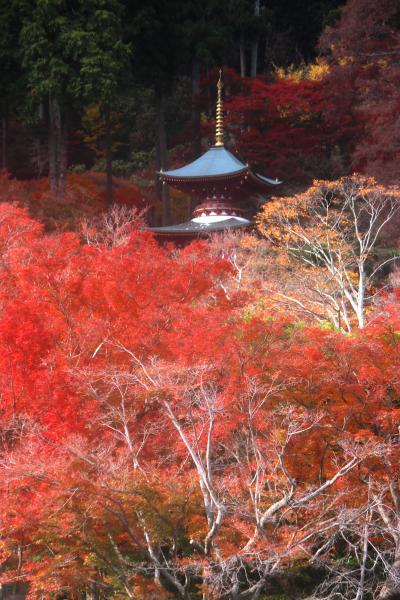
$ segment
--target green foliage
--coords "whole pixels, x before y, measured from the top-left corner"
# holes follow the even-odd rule
[[[121,18],[122,8],[119,0],[78,0],[72,4],[63,0],[40,0],[34,3],[27,2],[23,4],[20,40],[20,51],[31,101],[37,103],[49,93],[61,99],[80,102],[95,98],[104,104],[111,105],[128,64],[129,47],[121,41]]]
[[[321,322],[320,327],[322,330],[335,331],[339,331],[341,330],[332,323],[327,321],[327,322],[322,323]]]
[[[69,172],[76,174],[80,174],[85,172],[87,169],[86,165],[82,164],[74,164],[76,165],[72,165],[69,169]]]
[[[128,161],[118,160],[113,160],[113,172],[116,176],[128,178],[134,170],[133,163]],[[106,162],[103,158],[94,163],[91,170],[97,172],[106,172]]]
[[[71,22],[68,18],[64,0],[51,0],[47,2],[42,0],[35,3],[26,3],[23,10],[22,27],[20,37],[22,63],[26,76],[28,88],[32,99],[38,101],[48,94],[53,94],[59,97],[65,93],[69,80],[73,73],[73,66],[68,62],[64,45],[71,32]]]
[[[165,111],[168,146],[177,147],[186,143],[190,133],[185,132],[186,127],[196,128],[195,137],[199,135],[193,100],[198,92],[198,79],[207,69],[222,65],[239,67],[238,41],[242,32],[247,36],[247,53],[253,37],[260,37],[260,65],[262,70],[263,40],[270,35],[282,9],[260,0],[260,16],[254,16],[254,0],[206,0],[200,4],[191,0],[183,3],[179,0],[139,0],[134,3],[122,0],[0,0],[0,25],[2,33],[0,44],[1,73],[0,84],[3,99],[10,99],[14,113],[27,125],[35,127],[33,135],[46,136],[48,125],[49,100],[53,99],[59,107],[63,125],[69,130],[81,130],[81,116],[89,104],[98,103],[103,117],[105,112],[121,112],[123,129],[127,133],[123,148],[113,149],[113,157],[133,163],[133,169],[144,167],[143,160],[130,159],[130,152],[149,152],[149,165],[154,144],[155,106],[160,93],[165,94]],[[316,13],[325,14],[332,5],[337,5],[338,0],[326,0]],[[86,155],[81,161],[89,162]]]
[[[80,17],[77,21],[76,28],[70,32],[65,41],[65,54],[79,65],[78,71],[71,81],[71,92],[76,96],[91,100],[98,100],[103,105],[111,109],[124,77],[128,71],[130,50],[129,45],[124,43],[121,38],[122,32],[122,6],[118,0],[84,0],[80,5]]]
[[[0,92],[3,99],[7,96],[13,95],[15,101],[17,94],[19,97],[21,82],[21,70],[19,62],[19,52],[18,41],[20,25],[17,3],[9,0],[0,0],[0,29],[1,33],[0,40],[0,59],[1,63],[0,76]]]

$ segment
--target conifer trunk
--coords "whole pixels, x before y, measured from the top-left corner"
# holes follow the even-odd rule
[[[252,42],[251,51],[251,64],[250,75],[253,79],[257,76],[258,58],[258,40],[256,40]]]
[[[2,137],[1,144],[2,148],[1,167],[2,170],[7,170],[8,162],[7,156],[8,152],[8,111],[7,100],[5,99],[3,100],[2,121]]]
[[[165,93],[160,89],[156,94],[156,156],[157,170],[166,170],[168,167],[167,142],[165,120]],[[165,226],[170,224],[170,205],[169,190],[167,185],[161,183],[158,178],[157,187],[158,194],[162,204],[162,225]]]
[[[67,125],[68,121],[66,116],[62,125],[60,140],[60,164],[59,187],[59,193],[61,197],[64,196],[66,185],[66,179],[68,162],[67,149],[67,132],[68,130]]]
[[[258,51],[259,41],[258,34],[251,44],[251,57],[250,75],[253,79],[257,76],[258,64]],[[254,9],[254,15],[256,18],[260,16],[260,0],[255,0]]]
[[[106,166],[106,198],[107,206],[110,207],[113,202],[113,178],[112,155],[112,136],[110,115],[110,111],[107,106],[104,113],[105,123],[105,144]]]
[[[49,160],[49,175],[50,187],[52,194],[56,197],[63,197],[65,190],[65,180],[67,165],[66,142],[66,133],[63,124],[60,106],[58,100],[50,92],[49,97],[49,136],[48,140]]]
[[[193,133],[193,141],[192,143],[193,159],[199,156],[201,150],[200,137],[199,133],[200,131],[200,112],[198,98],[200,90],[200,66],[197,59],[193,59],[192,65],[191,90],[192,100],[191,113],[191,117]]]
[[[201,145],[200,132],[201,118],[198,98],[200,91],[200,65],[197,59],[193,59],[192,66],[192,113],[191,115],[193,135],[192,148],[192,154],[194,160],[201,154]],[[187,218],[190,219],[195,208],[198,203],[198,199],[192,195],[188,208]]]
[[[246,49],[245,36],[243,30],[240,34],[239,44],[240,62],[240,69],[241,77],[245,77],[246,75]]]

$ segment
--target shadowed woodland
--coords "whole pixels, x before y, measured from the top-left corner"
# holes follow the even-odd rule
[[[0,0],[0,114],[1,120],[0,167],[0,599],[5,600],[398,600],[400,596],[400,174],[400,6],[398,0],[272,0],[137,1],[105,0]],[[182,245],[160,244],[148,227],[187,221],[199,198],[162,184],[156,173],[191,162],[214,143],[216,84],[221,68],[224,85],[224,142],[227,149],[266,176],[284,182],[266,197],[253,197],[253,227],[219,233]]]

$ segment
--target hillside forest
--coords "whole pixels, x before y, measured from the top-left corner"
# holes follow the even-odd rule
[[[168,0],[0,0],[0,550],[0,600],[400,600],[400,327],[400,0]],[[283,181],[268,197],[254,200],[254,227],[210,235],[185,244],[160,243],[148,227],[185,222],[199,199],[160,183],[156,172],[188,163],[214,144],[216,82],[221,68],[224,86],[224,142],[227,149],[266,176]]]

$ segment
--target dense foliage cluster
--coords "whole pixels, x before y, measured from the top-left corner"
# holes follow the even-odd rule
[[[62,196],[65,190],[65,175],[68,168],[107,170],[107,194],[110,202],[113,193],[111,173],[127,176],[140,171],[151,180],[154,167],[163,169],[199,154],[202,144],[212,143],[213,103],[217,67],[224,66],[228,127],[227,145],[242,154],[244,161],[255,161],[266,174],[294,182],[310,182],[312,178],[334,178],[358,170],[390,182],[397,182],[398,79],[399,21],[397,0],[377,4],[368,0],[349,0],[342,11],[340,0],[308,3],[299,10],[297,3],[242,0],[202,3],[201,7],[192,2],[127,2],[116,0],[30,2],[18,0],[1,4],[2,36],[0,47],[2,70],[0,79],[2,131],[1,165],[20,177],[44,176],[49,172],[52,193]]]
[[[28,591],[29,597],[108,598],[242,598],[297,597],[318,588],[321,596],[354,598],[358,589],[365,598],[378,591],[385,600],[398,585],[399,453],[398,449],[399,389],[399,320],[397,292],[385,296],[371,325],[348,336],[330,329],[296,321],[280,312],[274,319],[251,309],[252,292],[237,285],[236,263],[218,250],[218,243],[196,242],[181,250],[161,248],[148,233],[134,227],[124,241],[106,236],[100,221],[85,244],[73,233],[50,235],[22,209],[9,202],[0,205],[0,299],[1,463],[2,581],[6,590]]]
[[[169,1],[161,0],[0,0],[1,41],[0,321],[0,596],[6,600],[168,600],[399,600],[400,594],[400,397],[399,144],[400,12],[398,0],[326,0],[319,2],[240,0]],[[182,247],[160,246],[143,224],[147,213],[157,221],[169,211],[168,188],[152,180],[154,170],[186,162],[212,141],[216,71],[224,67],[225,145],[271,177],[281,177],[289,184],[283,194],[260,204],[253,232],[220,234]],[[190,199],[175,190],[173,220],[185,220]]]

